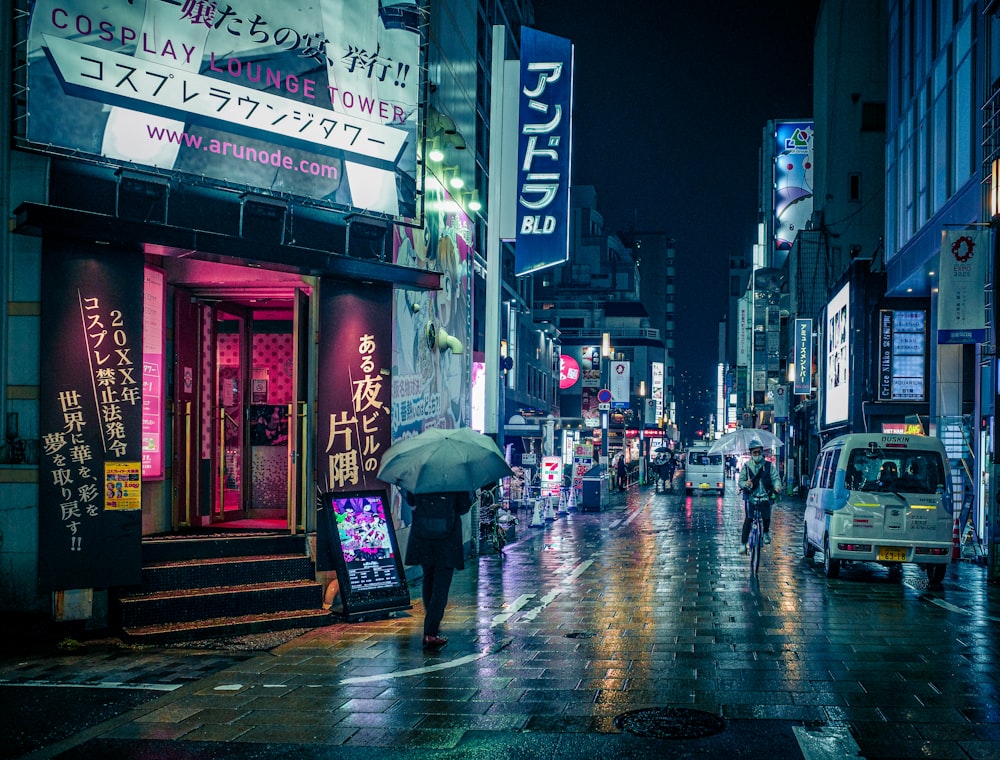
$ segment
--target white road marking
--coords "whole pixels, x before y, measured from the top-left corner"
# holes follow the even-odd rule
[[[359,684],[421,675],[453,668],[479,660],[504,648],[510,644],[513,639],[506,639],[485,650],[444,662],[422,667],[384,673],[347,678],[339,681],[339,685]]]
[[[507,622],[514,614],[525,606],[529,601],[535,597],[535,594],[523,594],[510,605],[506,608],[506,612],[495,615],[491,621],[491,626],[500,625]]]
[[[943,600],[933,597],[926,597],[926,599],[932,603],[949,611],[955,612],[968,615],[972,615],[976,614],[974,611],[959,607]],[[1000,618],[993,616],[983,615],[981,618],[995,622],[1000,622]]]
[[[169,692],[179,688],[184,684],[171,684],[108,682],[75,683],[52,681],[12,681],[0,679],[0,685],[7,686],[48,687],[73,688],[127,689]]]
[[[864,760],[859,747],[846,727],[826,726],[811,730],[800,726],[792,726],[793,730],[805,760]]]

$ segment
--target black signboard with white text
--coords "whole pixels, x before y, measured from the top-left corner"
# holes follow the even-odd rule
[[[41,591],[132,585],[140,581],[143,281],[143,256],[46,238],[43,251],[40,383],[39,582]]]

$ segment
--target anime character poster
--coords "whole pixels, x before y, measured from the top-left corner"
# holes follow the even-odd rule
[[[779,269],[783,266],[799,232],[810,220],[813,209],[813,139],[814,127],[812,122],[780,122],[776,125],[774,151],[774,249],[772,266]]]
[[[474,229],[468,217],[432,177],[428,176],[425,198],[425,223],[423,228],[395,226],[393,236],[393,261],[399,265],[435,271],[441,274],[441,286],[439,291],[397,290],[394,296],[392,359],[392,440],[396,441],[431,428],[452,428],[469,425],[471,413],[471,345],[472,325],[471,300]],[[408,509],[396,494],[393,506],[393,516],[403,515],[408,523]]]
[[[392,437],[393,441],[432,428],[451,428],[468,425],[470,412],[471,266],[474,245],[473,228],[469,220],[434,182],[429,182],[426,204],[426,222],[423,229],[396,226],[394,232],[394,262],[400,265],[441,272],[441,289],[435,292],[403,290],[396,291],[393,345],[393,384]]]

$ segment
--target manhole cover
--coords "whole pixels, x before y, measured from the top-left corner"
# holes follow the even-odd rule
[[[622,731],[649,738],[672,739],[687,739],[707,737],[722,732],[725,727],[725,719],[708,712],[685,708],[667,708],[648,708],[630,711],[617,716],[614,720],[614,725]]]

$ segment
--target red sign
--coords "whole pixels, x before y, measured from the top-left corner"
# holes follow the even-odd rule
[[[578,382],[580,378],[580,368],[578,363],[573,357],[563,354],[560,358],[560,389],[563,390],[570,388]]]

